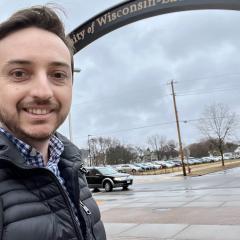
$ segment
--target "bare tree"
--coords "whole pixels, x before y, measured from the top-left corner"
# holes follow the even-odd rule
[[[165,144],[166,146],[166,137],[162,136],[159,136],[157,133],[156,135],[150,136],[147,141],[150,146],[151,146],[152,150],[157,156],[157,160],[161,160],[163,158],[164,148]]]
[[[213,104],[205,107],[205,109],[202,114],[202,118],[200,119],[197,128],[209,139],[216,139],[217,145],[217,147],[221,155],[222,161],[222,166],[224,166],[224,160],[223,156],[224,146],[225,140],[231,135],[232,131],[236,129],[237,125],[237,118],[235,113],[230,112],[229,108],[226,105],[219,103],[215,104]]]
[[[120,144],[120,141],[116,139],[108,137],[107,138],[99,137],[98,141],[99,147],[99,154],[102,158],[101,160],[103,165],[106,165],[107,163],[107,151],[111,148],[115,147]]]
[[[144,161],[144,155],[145,149],[139,146],[135,146],[134,148],[137,155],[137,159],[139,162],[139,159],[141,163],[142,162]]]
[[[179,154],[180,153],[176,150],[177,146],[177,143],[173,140],[168,140],[167,144],[165,145],[164,150],[166,158],[167,159],[173,158],[178,156]]]
[[[97,165],[97,162],[96,164],[97,160],[96,158],[97,154],[97,140],[96,138],[92,138],[88,140],[89,149],[90,165]]]
[[[167,159],[178,156],[178,151],[176,151],[176,147],[177,145],[174,140],[166,140],[168,139],[164,136],[154,135],[148,138],[148,144],[150,145],[152,152],[154,152],[156,155],[158,160]]]
[[[109,148],[115,147],[120,144],[119,140],[110,138],[111,137],[106,138],[100,137],[95,137],[97,138],[93,138],[89,139],[89,142],[88,142],[90,150],[90,157],[92,161],[92,164],[97,166],[100,165],[106,165],[106,153]]]

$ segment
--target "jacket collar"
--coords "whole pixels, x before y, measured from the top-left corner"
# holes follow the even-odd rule
[[[15,145],[2,133],[0,131],[0,158],[6,159],[10,161],[14,164],[21,167],[28,167],[30,166],[26,165],[25,160],[17,149]],[[63,142],[64,146],[64,151],[61,156],[61,160],[59,164],[61,165],[61,168],[69,167],[73,167],[76,163],[82,163],[78,161],[81,159],[81,154],[80,150],[65,137],[61,134],[59,133],[54,134]]]
[[[14,144],[1,132],[0,133],[0,158],[6,159],[10,161],[16,165],[21,166],[27,165],[25,163],[25,160]]]

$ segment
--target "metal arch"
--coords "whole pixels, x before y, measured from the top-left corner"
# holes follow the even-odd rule
[[[159,15],[175,12],[183,11],[196,10],[213,9],[226,10],[240,10],[240,0],[127,0],[106,10],[99,14],[93,17],[69,33],[69,36],[73,43],[75,49],[74,54],[75,54],[82,49],[97,39],[106,34],[116,29],[139,20],[154,16]]]

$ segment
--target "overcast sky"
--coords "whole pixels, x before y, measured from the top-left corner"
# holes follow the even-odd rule
[[[182,140],[185,145],[198,141],[202,136],[195,126],[205,106],[214,103],[223,103],[228,105],[234,113],[240,114],[239,98],[240,82],[240,33],[239,29],[240,13],[236,11],[203,10],[167,14],[142,20],[115,30],[94,42],[75,55],[75,65],[82,72],[75,74],[73,103],[71,113],[73,140],[75,144],[82,148],[87,146],[87,139],[88,135],[118,138],[123,143],[144,146],[149,136],[157,134],[177,141],[177,136],[171,89],[169,83],[172,79],[176,82],[175,87],[179,119],[187,123],[181,123]],[[115,0],[60,0],[56,2],[64,8],[67,16],[62,18],[68,32],[98,13],[120,2]],[[21,8],[39,4],[44,4],[50,1],[2,0],[0,4],[0,21],[4,20],[15,11]],[[68,124],[67,120],[59,130],[69,137]],[[240,135],[236,132],[233,140],[240,140]]]

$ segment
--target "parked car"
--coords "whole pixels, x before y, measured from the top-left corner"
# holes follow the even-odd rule
[[[181,160],[174,159],[170,161],[176,164],[174,165],[177,167],[183,166],[182,165],[182,164]]]
[[[148,170],[152,170],[152,167],[148,165],[147,164],[142,162],[141,165],[143,166]]]
[[[221,160],[221,156],[211,156],[210,159],[211,157],[211,162],[217,162]]]
[[[161,168],[166,168],[166,166],[161,162],[163,161],[159,161],[158,160],[154,161],[154,164],[159,166]]]
[[[223,153],[224,160],[231,160],[235,158],[234,154],[231,152],[226,152],[228,153]]]
[[[202,157],[201,159],[203,163],[207,163],[214,162],[214,160],[210,157]]]
[[[172,160],[165,160],[165,163],[172,165],[169,167],[178,167],[179,165],[180,164]]]
[[[184,163],[189,165],[193,165],[197,163],[193,160],[189,159],[188,160],[184,159]]]
[[[150,167],[145,165],[141,163],[134,163],[133,165],[141,168],[143,171],[150,170]]]
[[[145,165],[147,165],[151,167],[151,169],[155,170],[158,169],[163,168],[161,166],[156,164],[152,162],[146,162]]]
[[[188,161],[189,164],[191,165],[195,164],[199,164],[203,163],[203,160],[202,159],[190,157],[187,161],[186,159],[186,163]]]
[[[114,188],[121,187],[126,190],[129,186],[133,184],[133,178],[131,175],[124,173],[120,173],[114,169],[110,167],[88,167],[87,169],[88,171],[86,175],[86,177],[88,184],[89,188],[97,189],[100,188],[104,188],[106,192],[110,192]]]
[[[158,163],[162,165],[163,168],[171,168],[175,166],[175,164],[168,161],[158,161]]]
[[[143,171],[141,167],[136,166],[132,164],[120,164],[122,165],[118,165],[115,167],[119,172],[132,173],[136,173],[138,171]]]

